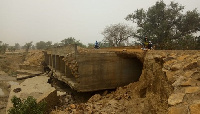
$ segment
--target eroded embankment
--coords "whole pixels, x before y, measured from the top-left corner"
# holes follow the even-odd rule
[[[102,95],[98,94],[94,95],[87,103],[78,104],[74,105],[65,109],[64,112],[76,113],[80,112],[89,113],[101,113],[105,112],[110,113],[169,113],[174,114],[181,113],[195,113],[199,112],[200,106],[200,51],[148,51],[144,59],[143,68],[142,74],[138,82],[132,83],[128,85],[123,87],[119,87],[116,91],[106,95]]]

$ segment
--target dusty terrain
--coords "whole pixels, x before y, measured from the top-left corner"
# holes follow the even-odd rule
[[[143,69],[142,74],[139,81],[128,85],[123,87],[120,87],[115,90],[106,90],[99,92],[88,93],[86,94],[74,92],[67,92],[60,97],[61,104],[57,106],[57,109],[51,109],[54,110],[50,113],[58,113],[63,114],[70,113],[101,114],[111,114],[109,113],[118,114],[123,114],[125,113],[130,114],[135,113],[154,114],[156,113],[161,114],[165,113],[174,114],[185,114],[189,113],[194,114],[198,114],[200,111],[200,51],[190,51],[192,50],[184,51],[180,50],[174,51],[152,50],[154,51],[148,51],[143,59]],[[35,56],[33,51],[27,59],[22,54],[14,55],[1,55],[0,63],[1,67],[1,71],[6,71],[1,73],[0,77],[0,88],[5,88],[8,90],[6,94],[2,95],[0,93],[0,100],[4,103],[0,108],[5,110],[5,104],[8,97],[9,90],[10,84],[6,84],[10,80],[15,81],[15,77],[11,77],[16,75],[15,71],[19,69],[19,64],[24,63],[27,65],[38,65],[43,59],[42,54],[35,54],[40,56]],[[71,88],[64,86],[61,82],[53,81],[55,83],[52,85],[57,85],[56,89],[62,91],[66,91]],[[121,49],[111,50],[114,51],[127,51],[133,54],[134,50],[132,49],[125,50]],[[12,59],[16,59],[14,64],[10,62]],[[89,52],[89,50],[80,50],[85,52]],[[80,96],[73,95],[78,93]],[[91,99],[89,95],[93,95]],[[84,98],[79,96],[88,97]],[[9,77],[5,80],[5,77]],[[140,50],[135,50],[136,51],[142,51]],[[7,69],[12,69],[10,70],[4,70]],[[78,99],[77,102],[74,100]],[[14,75],[9,76],[10,74]]]
[[[130,114],[135,113],[148,113],[153,114],[157,113],[164,114],[162,113],[177,114],[188,114],[186,113],[196,114],[200,112],[200,76],[200,51],[183,51],[148,51],[144,59],[143,68],[142,74],[139,81],[128,85],[123,87],[119,87],[116,91],[108,94],[106,90],[103,94],[97,94],[93,96],[89,99],[87,103],[69,104],[66,108],[62,110],[54,111],[51,113],[83,113],[106,114],[110,113],[117,114],[122,113],[122,114],[126,113]]]
[[[12,85],[17,85],[25,80],[17,80],[16,78],[18,74],[17,70],[21,69],[20,68],[20,65],[24,64],[35,65],[39,65],[40,63],[43,59],[43,55],[41,51],[32,51],[26,56],[24,53],[24,51],[18,51],[14,53],[8,52],[5,53],[7,54],[0,55],[0,114],[4,114],[5,112],[7,103],[10,90]]]

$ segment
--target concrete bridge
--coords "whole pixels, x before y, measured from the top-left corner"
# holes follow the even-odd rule
[[[99,90],[108,89],[112,89],[117,87],[126,85],[132,82],[138,81],[140,76],[142,72],[143,64],[143,58],[144,54],[143,51],[136,49],[114,48],[116,49],[97,49],[99,50],[91,49],[85,49],[78,47],[75,45],[68,45],[68,46],[52,48],[45,51],[44,52],[45,57],[45,61],[50,68],[53,72],[53,76],[69,85],[72,88],[80,92],[94,91]]]

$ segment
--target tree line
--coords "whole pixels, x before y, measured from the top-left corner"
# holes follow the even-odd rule
[[[9,46],[8,44],[4,43],[1,41],[0,42],[0,53],[5,53],[6,51],[7,50],[11,52],[14,52],[15,50],[24,49],[27,53],[29,49],[37,49],[41,50],[42,49],[46,49],[59,46],[65,46],[71,44],[77,44],[78,46],[86,48],[87,46],[82,43],[78,40],[77,41],[74,37],[70,37],[68,38],[63,39],[60,43],[54,43],[53,45],[52,41],[46,41],[48,42],[42,41],[37,42],[35,45],[34,45],[32,41],[30,42],[25,43],[25,45],[21,46],[20,47],[19,43],[15,43],[15,46]]]
[[[136,24],[138,26],[137,27],[134,31],[130,26],[123,24],[117,24],[111,25],[106,27],[102,33],[104,36],[104,42],[107,42],[111,45],[109,46],[113,46],[117,47],[123,45],[127,45],[129,38],[135,39],[135,43],[142,43],[146,35],[149,38],[147,39],[153,42],[157,49],[200,49],[200,36],[194,35],[200,31],[200,16],[199,12],[195,9],[190,11],[186,11],[186,13],[182,13],[184,12],[184,6],[180,5],[179,3],[171,2],[171,3],[167,5],[162,0],[157,2],[146,10],[142,8],[143,9],[137,9],[134,13],[128,14],[125,18],[125,20],[130,21]]]

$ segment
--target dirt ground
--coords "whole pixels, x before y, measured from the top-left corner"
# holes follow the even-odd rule
[[[141,114],[163,114],[167,113],[172,114],[185,114],[189,113],[194,114],[199,111],[200,107],[200,63],[200,51],[163,51],[149,51],[147,55],[144,59],[143,68],[142,74],[139,81],[128,85],[123,87],[120,87],[115,90],[104,90],[99,92],[85,93],[78,93],[74,91],[69,92],[70,88],[60,82],[55,81],[51,83],[57,90],[62,91],[66,93],[60,99],[61,103],[56,106],[58,108],[52,110],[51,114],[64,114],[68,113],[81,114],[132,114],[136,113]],[[16,84],[16,72],[19,68],[19,64],[34,65],[39,65],[44,58],[41,51],[32,51],[26,56],[21,53],[17,53],[13,54],[9,53],[0,56],[0,112],[5,109],[6,104],[9,91],[11,84]],[[109,51],[125,51],[132,52],[136,51],[141,52],[141,50],[129,49],[109,49]],[[80,52],[89,53],[97,50],[91,50],[79,49]],[[100,51],[108,51],[107,49]]]

